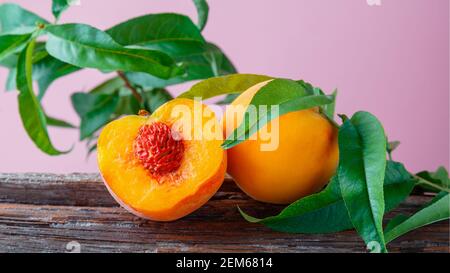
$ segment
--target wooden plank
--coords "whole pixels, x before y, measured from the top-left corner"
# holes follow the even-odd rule
[[[272,231],[262,226],[245,222],[238,213],[234,205],[238,204],[250,212],[244,201],[226,202],[217,200],[211,202],[192,215],[175,222],[163,223],[148,221],[136,217],[119,208],[59,206],[40,206],[20,204],[0,204],[0,252],[64,252],[67,243],[73,241],[80,243],[82,252],[237,252],[364,252],[364,244],[353,231],[319,235],[295,234],[285,234]],[[413,232],[389,245],[390,252],[448,252],[449,248],[448,236],[449,232],[448,222],[441,222]],[[410,210],[402,209],[403,213]]]
[[[74,173],[61,175],[57,174],[35,173],[24,173],[20,174],[10,173],[0,173],[0,202],[5,203],[5,202],[26,204],[47,205],[62,205],[85,206],[116,206],[116,203],[107,191],[102,182],[99,174]]]
[[[363,242],[353,231],[316,235],[278,233],[260,225],[247,223],[239,214],[236,208],[237,204],[251,214],[261,216],[277,213],[282,207],[259,203],[246,197],[231,181],[227,180],[217,194],[203,207],[189,216],[174,222],[162,223],[143,220],[130,214],[115,204],[100,182],[98,175],[88,174],[54,175],[44,174],[0,174],[0,252],[65,252],[67,243],[77,241],[81,247],[81,252],[361,252],[365,251]],[[391,252],[449,252],[449,222],[445,221],[411,232],[388,245]],[[413,213],[430,197],[415,196],[408,199],[395,213]]]

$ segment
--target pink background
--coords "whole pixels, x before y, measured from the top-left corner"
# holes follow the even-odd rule
[[[339,89],[337,112],[350,114],[359,110],[368,110],[380,118],[391,140],[401,140],[402,144],[394,154],[394,159],[403,161],[410,170],[434,169],[440,165],[449,166],[449,0],[381,0],[382,6],[369,6],[365,0],[244,0],[210,0],[210,20],[204,32],[206,38],[219,44],[234,62],[240,72],[257,73],[309,81],[329,92],[335,88]],[[95,154],[86,160],[85,144],[78,142],[78,130],[50,129],[52,139],[58,148],[65,149],[75,145],[72,154],[56,157],[50,157],[40,152],[28,138],[21,124],[18,113],[16,92],[0,92],[0,122],[1,126],[0,157],[0,172],[23,172],[27,171],[52,172],[96,171]],[[129,18],[148,13],[173,11],[188,14],[196,21],[195,9],[190,0],[135,0],[121,1],[99,0],[81,0],[82,6],[73,7],[62,16],[62,22],[85,22],[104,29]],[[73,91],[87,90],[109,76],[90,70],[86,70],[54,82],[44,99],[43,104],[50,115],[63,118],[78,124],[78,119],[70,104],[69,96]],[[51,20],[50,0],[41,1],[17,0],[15,2]],[[5,69],[0,68],[0,85],[3,89],[7,74]],[[177,93],[188,88],[190,83],[170,89]]]

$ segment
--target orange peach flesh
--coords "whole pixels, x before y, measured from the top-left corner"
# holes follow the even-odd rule
[[[201,119],[202,124],[212,123],[221,132],[219,124],[211,110],[204,105],[195,105],[194,101],[186,99],[175,99],[162,106],[149,117],[137,116],[127,116],[112,122],[103,129],[98,142],[98,165],[106,185],[111,194],[120,204],[131,212],[141,217],[161,221],[168,221],[175,220],[188,214],[200,207],[213,196],[223,182],[226,166],[226,154],[220,146],[222,142],[221,138],[211,139],[192,139],[192,135],[199,133],[207,134],[204,126],[193,126],[193,119],[182,115],[175,116],[173,110],[179,107],[192,112],[194,108],[199,108],[206,113]],[[167,124],[182,124],[180,134],[182,135],[185,146],[184,156],[179,169],[158,179],[152,176],[143,166],[135,156],[133,148],[133,143],[141,126],[154,122],[163,122]]]

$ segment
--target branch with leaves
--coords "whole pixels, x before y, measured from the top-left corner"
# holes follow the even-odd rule
[[[198,12],[198,24],[193,23],[190,18],[184,15],[172,13],[149,14],[128,20],[104,31],[82,23],[58,24],[60,16],[72,5],[78,2],[74,0],[53,0],[52,11],[55,23],[51,23],[47,20],[15,4],[7,3],[0,5],[0,66],[6,67],[9,71],[6,87],[8,91],[18,90],[19,112],[26,132],[39,149],[50,155],[58,155],[66,153],[71,150],[60,150],[54,147],[47,130],[48,125],[66,128],[76,127],[65,121],[48,115],[41,103],[50,85],[56,80],[86,68],[93,68],[105,73],[116,72],[116,76],[109,79],[88,92],[77,92],[72,95],[71,102],[81,121],[78,127],[80,131],[80,140],[86,140],[90,151],[95,150],[95,142],[98,130],[110,121],[122,115],[136,114],[141,108],[151,112],[159,106],[172,98],[165,88],[170,85],[227,74],[235,73],[236,69],[219,47],[205,40],[201,32],[206,25],[209,9],[205,0],[193,0]],[[33,87],[34,81],[38,85],[37,95]]]

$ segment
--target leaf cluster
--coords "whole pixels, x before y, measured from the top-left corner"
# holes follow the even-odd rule
[[[111,120],[127,114],[136,114],[140,108],[150,112],[155,110],[158,106],[173,98],[165,87],[185,82],[234,73],[236,69],[228,58],[218,46],[206,40],[201,33],[207,22],[209,8],[206,0],[193,0],[198,12],[198,20],[197,25],[186,15],[170,13],[147,14],[118,24],[106,30],[101,30],[89,25],[80,23],[62,24],[57,23],[63,12],[79,1],[73,0],[52,0],[52,11],[55,23],[51,23],[47,20],[15,4],[9,3],[0,4],[0,65],[9,69],[6,91],[18,90],[18,98],[19,110],[23,125],[30,138],[41,151],[50,155],[61,155],[71,150],[60,150],[54,147],[47,129],[49,125],[65,128],[79,128],[81,140],[86,140],[90,151],[94,150],[99,129]],[[117,75],[101,83],[92,90],[75,92],[71,97],[72,104],[80,119],[80,124],[75,126],[63,120],[48,115],[42,105],[47,89],[56,80],[87,68],[96,69],[105,73],[113,73]],[[38,90],[34,90],[34,83],[37,83]]]

